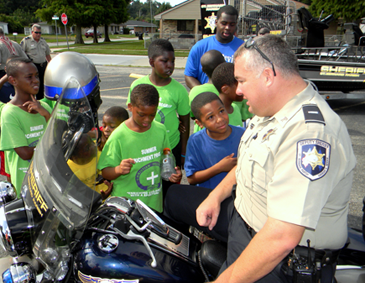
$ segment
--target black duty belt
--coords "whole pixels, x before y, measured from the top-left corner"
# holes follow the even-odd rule
[[[47,65],[47,61],[46,61],[42,63],[35,63],[33,64],[37,65],[41,67],[46,67]]]

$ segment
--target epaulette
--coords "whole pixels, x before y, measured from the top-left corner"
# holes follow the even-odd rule
[[[25,40],[32,39],[30,38],[32,37],[28,36],[24,38]]]
[[[320,123],[324,125],[325,125],[325,121],[323,116],[320,110],[317,105],[311,104],[306,104],[302,106],[303,111],[306,124],[307,123]]]

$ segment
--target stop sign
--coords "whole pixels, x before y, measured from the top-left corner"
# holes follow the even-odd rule
[[[68,23],[68,19],[66,14],[64,13],[62,13],[61,18],[62,23],[65,25]]]

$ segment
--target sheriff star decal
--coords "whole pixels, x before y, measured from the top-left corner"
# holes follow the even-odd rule
[[[217,17],[214,13],[213,11],[211,15],[212,16],[206,17],[205,18],[205,19],[207,23],[205,27],[203,28],[208,29],[210,28],[211,29],[211,33],[214,33],[214,31],[216,27],[216,21]]]
[[[296,162],[298,171],[303,175],[309,179],[314,181],[323,177],[327,172],[329,168],[331,148],[330,144],[324,141],[316,139],[310,139],[306,140],[302,140],[297,143],[297,155]]]

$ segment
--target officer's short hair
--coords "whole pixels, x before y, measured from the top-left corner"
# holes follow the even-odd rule
[[[156,88],[153,86],[149,84],[140,84],[133,88],[132,93],[131,91],[130,101],[133,106],[158,106],[159,102],[159,94]]]
[[[234,64],[232,63],[226,62],[217,66],[212,75],[212,82],[214,86],[215,86],[219,93],[221,93],[221,90],[224,85],[232,86],[236,84],[238,82],[237,81],[234,76]]]
[[[271,34],[267,34],[262,36],[256,37],[254,39],[256,45],[270,60],[273,64],[276,71],[279,70],[284,78],[288,78],[294,75],[299,75],[298,62],[296,57],[294,53],[291,49],[287,42],[280,37],[276,35]],[[236,61],[238,57],[244,57],[245,61],[245,68],[254,72],[259,76],[265,68],[272,68],[271,64],[261,56],[259,52],[252,47],[247,49],[244,42],[237,50],[234,55],[234,61]]]
[[[39,24],[33,24],[31,30],[34,31],[34,28],[39,29],[40,31],[41,27]]]
[[[6,72],[8,76],[16,77],[17,73],[20,68],[20,64],[25,63],[25,64],[32,63],[32,61],[28,58],[21,57],[17,57],[15,58],[10,59],[12,60],[7,61],[6,66]]]
[[[163,39],[157,39],[153,41],[152,41],[148,49],[148,57],[154,59],[159,56],[163,55],[163,52],[170,52],[170,51],[174,52],[174,49],[172,45],[169,40]]]
[[[222,13],[228,14],[226,15],[236,16],[237,19],[238,17],[238,13],[237,9],[230,5],[227,5],[223,6],[218,10],[217,15],[217,21],[220,18]]]
[[[223,106],[223,103],[217,94],[216,94],[212,92],[205,92],[198,94],[193,100],[191,103],[191,110],[193,114],[194,117],[200,121],[201,121],[201,108],[207,104],[217,100],[218,102],[219,100],[222,104]]]
[[[121,122],[122,122],[128,119],[129,117],[129,115],[126,109],[120,106],[112,106],[105,111],[104,116],[109,116],[116,119]]]

